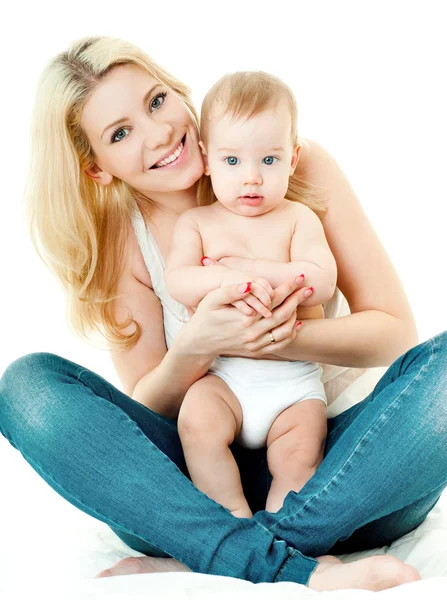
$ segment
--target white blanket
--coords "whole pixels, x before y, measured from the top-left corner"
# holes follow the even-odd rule
[[[192,573],[169,573],[133,575],[99,579],[93,579],[95,574],[127,556],[142,556],[126,546],[106,525],[86,515],[71,505],[44,483],[19,454],[0,435],[0,475],[2,482],[1,508],[2,522],[2,542],[0,546],[0,597],[10,600],[38,597],[72,600],[112,598],[131,600],[138,599],[165,600],[170,598],[196,600],[234,598],[242,597],[246,600],[281,599],[305,600],[318,594],[302,585],[292,583],[256,584],[232,578]],[[445,494],[422,525],[390,546],[366,552],[340,556],[346,562],[375,554],[391,554],[416,567],[424,578],[420,581],[378,593],[385,600],[407,600],[409,596],[424,596],[427,600],[447,598],[447,494]],[[320,593],[319,597],[334,600],[360,599],[371,596],[372,592],[347,590]]]

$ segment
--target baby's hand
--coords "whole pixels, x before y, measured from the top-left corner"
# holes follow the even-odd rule
[[[274,295],[273,289],[267,280],[260,278],[254,278],[250,281],[246,282],[247,290],[251,293],[243,299],[231,304],[233,304],[242,313],[253,317],[258,311],[263,317],[267,318],[272,316],[272,314],[268,307],[270,306]],[[226,285],[229,283],[239,283],[227,280],[220,285]],[[240,284],[244,283],[239,280]]]

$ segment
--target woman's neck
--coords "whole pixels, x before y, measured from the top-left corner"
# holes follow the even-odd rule
[[[196,194],[197,188],[197,184],[188,189],[170,193],[162,196],[148,199],[147,212],[153,215],[157,213],[168,217],[177,218],[185,211],[189,209],[197,206],[197,199]]]

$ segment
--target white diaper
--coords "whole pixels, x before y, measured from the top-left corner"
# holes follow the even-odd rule
[[[266,446],[267,435],[273,422],[278,415],[290,406],[307,399],[320,399],[327,405],[324,387],[321,381],[322,369],[318,363],[302,361],[284,361],[262,360],[238,357],[228,357],[218,356],[213,362],[208,372],[218,376],[225,381],[238,399],[242,410],[242,425],[240,433],[235,440],[239,445],[253,449]]]

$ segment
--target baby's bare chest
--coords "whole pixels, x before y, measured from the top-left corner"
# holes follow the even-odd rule
[[[204,255],[209,256],[216,260],[228,256],[238,256],[246,258],[271,260],[283,262],[290,262],[290,247],[294,226],[293,219],[286,219],[283,214],[281,218],[262,219],[258,217],[245,218],[241,220],[231,218],[227,219],[206,219],[200,226]]]

